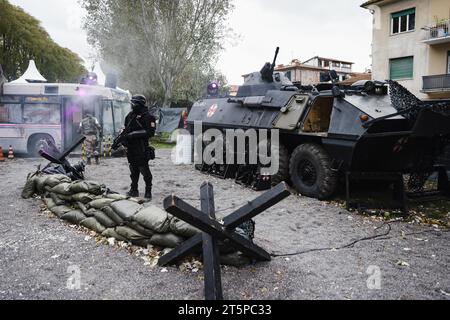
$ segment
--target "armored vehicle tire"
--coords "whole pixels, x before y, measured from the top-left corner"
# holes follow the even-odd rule
[[[304,144],[297,147],[292,154],[290,162],[290,175],[293,185],[299,193],[305,196],[322,200],[329,198],[335,192],[338,181],[338,176],[336,172],[331,169],[331,161],[329,156],[322,146],[315,144]]]
[[[28,146],[28,153],[30,156],[37,157],[39,156],[39,152],[42,148],[46,148],[47,147],[51,144],[55,143],[54,139],[49,135],[45,134],[38,134],[33,136],[29,139]]]
[[[287,148],[280,144],[279,149],[279,169],[278,173],[272,176],[272,185],[276,185],[284,181],[288,182],[289,180],[289,152]]]

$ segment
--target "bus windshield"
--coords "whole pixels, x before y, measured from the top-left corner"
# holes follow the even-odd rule
[[[103,134],[107,136],[114,136],[115,134],[113,116],[112,106],[111,101],[107,100],[106,100],[104,101],[103,102],[103,116],[102,120],[103,130]]]
[[[114,108],[114,114],[115,124],[116,130],[119,130],[124,127],[125,118],[131,110],[131,107],[129,102],[121,101],[117,101],[117,100],[113,102]]]

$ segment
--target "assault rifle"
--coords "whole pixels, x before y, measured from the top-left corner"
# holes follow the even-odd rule
[[[111,145],[112,150],[117,150],[121,144],[123,144],[127,135],[131,133],[131,126],[136,119],[137,119],[137,115],[134,115],[133,117],[127,126],[114,140],[112,146]]]

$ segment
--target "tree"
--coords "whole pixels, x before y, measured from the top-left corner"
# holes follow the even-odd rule
[[[202,70],[210,70],[213,63],[222,47],[222,42],[227,36],[226,20],[233,7],[230,0],[106,0],[79,0],[88,13],[85,23],[89,41],[98,51],[100,56],[119,76],[121,83],[135,90],[144,92],[160,99],[164,106],[169,106],[175,95],[183,91],[183,78],[188,81],[192,81],[196,79],[189,76],[197,73],[186,72],[189,67],[202,65]]]
[[[5,76],[10,81],[18,78],[27,69],[29,60],[35,60],[37,67],[46,79],[51,82],[77,82],[82,74],[87,72],[83,66],[81,58],[70,50],[59,46],[52,40],[47,32],[43,29],[38,20],[24,12],[21,8],[12,5],[6,0],[0,0],[0,63],[3,67]]]
[[[204,64],[200,61],[196,61],[188,64],[181,75],[178,77],[174,87],[174,95],[178,100],[192,101],[207,95],[207,85],[214,81],[218,83],[220,87],[220,94],[223,95],[229,91],[228,83],[226,77],[212,66],[208,64]]]

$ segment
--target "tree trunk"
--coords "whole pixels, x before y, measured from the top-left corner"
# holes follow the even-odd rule
[[[163,106],[165,108],[170,108],[171,105],[173,85],[174,84],[170,83],[165,85],[164,97]]]

